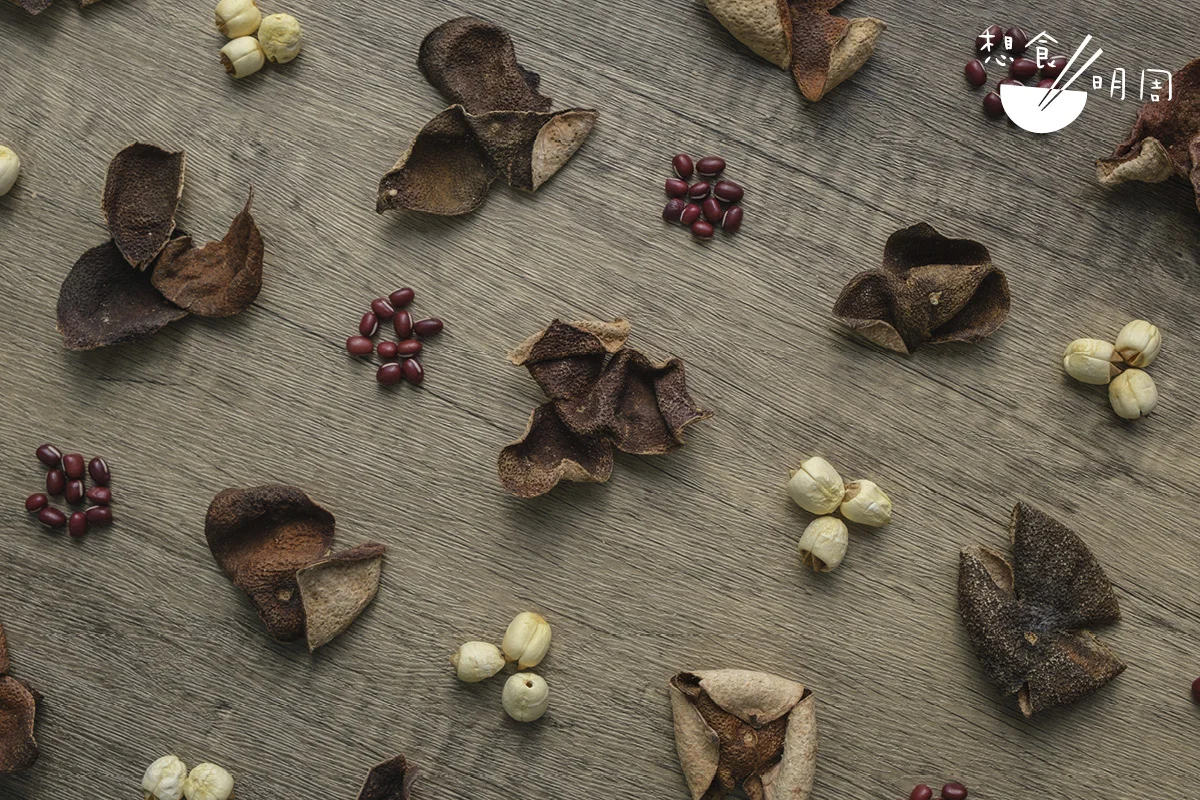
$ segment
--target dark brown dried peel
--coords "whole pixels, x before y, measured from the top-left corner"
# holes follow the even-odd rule
[[[517,61],[511,36],[504,29],[478,18],[468,16],[451,20],[437,27],[424,38],[419,51],[418,65],[428,81],[452,104],[462,105],[469,114],[478,114],[499,110],[524,111],[548,111],[553,100],[538,93],[540,80],[537,75],[524,69]]]
[[[1200,59],[1195,59],[1172,76],[1172,98],[1146,103],[1140,110],[1133,128],[1127,140],[1117,147],[1112,157],[1097,161],[1097,172],[1100,183],[1111,186],[1128,181],[1161,182],[1174,175],[1191,180],[1196,193],[1198,209],[1200,206]]]
[[[402,754],[372,767],[358,796],[358,800],[409,800],[412,785],[420,776],[419,768],[407,762]]]
[[[57,329],[62,334],[65,347],[72,350],[86,350],[133,341],[156,332],[172,322],[187,316],[187,312],[167,300],[152,284],[150,274],[131,269],[114,242],[110,241],[86,252],[75,264],[61,286],[57,307]]]
[[[386,546],[378,543],[367,543],[308,565],[297,571],[296,577],[306,618],[306,638],[310,650],[314,650],[334,639],[346,630],[375,598],[379,586],[382,561]]]
[[[509,361],[516,366],[525,366],[546,396],[552,400],[574,397],[585,394],[600,376],[607,357],[621,349],[630,335],[631,327],[627,320],[617,319],[610,322],[597,321],[565,322],[556,319],[545,329],[530,337],[509,354]]]
[[[138,269],[146,269],[167,244],[175,227],[175,215],[184,185],[185,157],[183,151],[171,153],[153,145],[135,143],[120,151],[110,164],[102,201],[103,212],[114,240],[127,261]]]
[[[834,307],[834,314],[865,338],[880,346],[907,355],[924,343],[936,344],[954,341],[978,342],[998,329],[1008,317],[1011,301],[1006,275],[992,264],[987,248],[973,240],[945,238],[927,224],[921,223],[893,234],[886,244],[882,268],[857,274],[842,291]]]
[[[10,667],[5,630],[0,623],[0,775],[13,773],[28,768],[38,759],[39,752],[34,733],[37,704],[41,696],[27,684],[7,674]]]
[[[1116,654],[1086,628],[1120,620],[1119,605],[1106,574],[1082,540],[1066,526],[1023,503],[1016,504],[1009,526],[1013,547],[1013,565],[998,552],[978,544],[962,549],[958,588],[960,614],[980,663],[998,689],[1006,695],[1017,694],[1019,707],[1025,716],[1087,697],[1126,669]]]
[[[224,238],[200,248],[193,247],[191,238],[186,236],[172,240],[163,251],[152,272],[152,284],[169,300],[197,316],[224,317],[237,314],[252,304],[261,290],[264,249],[262,237],[250,211],[253,195],[252,189],[244,209],[236,216]]]
[[[750,800],[804,800],[810,796],[815,770],[817,741],[814,696],[804,685],[771,674],[741,670],[679,672],[669,682],[678,756],[693,800],[719,800],[740,786]]]
[[[514,495],[527,499],[547,493],[562,481],[605,483],[611,475],[613,464],[613,447],[608,440],[599,436],[581,436],[572,431],[560,418],[554,403],[546,403],[536,409],[532,414],[525,433],[521,439],[502,450],[498,462],[498,473],[505,488]]]

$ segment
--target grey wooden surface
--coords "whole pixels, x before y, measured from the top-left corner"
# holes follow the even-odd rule
[[[1186,184],[1101,190],[1091,163],[1125,137],[1139,103],[1094,96],[1082,121],[1041,138],[984,119],[960,75],[973,33],[994,20],[1077,40],[1095,34],[1111,66],[1177,68],[1195,56],[1190,2],[943,3],[936,0],[850,0],[845,14],[879,16],[891,25],[867,67],[817,106],[803,102],[789,76],[743,50],[692,0],[274,3],[303,20],[308,44],[299,60],[235,84],[221,71],[208,1],[106,0],[83,13],[65,0],[37,19],[0,2],[0,140],[20,150],[25,174],[0,207],[0,607],[17,673],[48,696],[37,727],[44,754],[33,770],[0,780],[1,798],[135,798],[144,765],[165,752],[228,766],[244,800],[353,798],[370,764],[401,751],[426,770],[418,798],[684,798],[664,682],[678,668],[737,666],[775,671],[810,684],[819,699],[820,757],[814,798],[901,798],[916,780],[962,779],[980,800],[1196,797],[1200,718],[1186,691],[1200,669],[1196,517],[1200,219]],[[253,182],[267,253],[264,291],[252,310],[230,320],[187,320],[140,344],[83,354],[64,353],[53,325],[57,287],[77,256],[106,238],[98,203],[107,161],[134,139],[187,150],[190,168],[179,222],[198,238],[219,238]],[[374,186],[416,130],[444,104],[413,66],[419,40],[438,22],[471,11],[506,25],[558,104],[599,107],[602,123],[576,159],[534,198],[497,187],[479,212],[459,220],[375,215]],[[959,546],[976,540],[1003,547],[1008,511],[1023,498],[1076,527],[1111,572],[1126,619],[1103,633],[1130,669],[1093,699],[1027,722],[985,682],[957,619],[954,589]],[[655,356],[684,356],[695,396],[718,414],[671,457],[621,458],[609,485],[564,487],[532,503],[505,497],[494,475],[496,453],[521,431],[538,398],[534,383],[503,360],[507,348],[557,315],[626,316],[635,323],[632,344]],[[203,541],[203,512],[219,489],[275,481],[299,484],[337,515],[341,545],[377,538],[390,546],[379,598],[347,634],[315,655],[270,641],[246,600],[217,569]],[[1015,295],[1010,322],[985,344],[926,349],[907,361],[850,340],[829,317],[835,295],[854,272],[877,265],[888,233],[920,220],[989,245]],[[794,549],[807,518],[782,492],[788,468],[812,452],[884,486],[896,503],[895,523],[879,532],[854,531],[847,562],[833,575],[806,574]],[[455,681],[446,657],[464,639],[498,639],[510,617],[524,608],[543,611],[553,624],[550,713],[531,727],[509,722],[500,708],[501,679],[470,687]],[[1116,420],[1102,391],[1068,382],[1057,359],[1075,336],[1108,336],[1139,315],[1163,327],[1166,344],[1153,373],[1163,397],[1157,414],[1134,425]],[[425,388],[385,391],[342,349],[367,301],[404,284],[418,289],[417,310],[446,318],[447,332],[429,347]],[[43,479],[32,450],[44,440],[111,460],[118,524],[79,543],[45,534],[20,505]],[[746,226],[736,240],[699,245],[658,219],[671,154],[719,152],[748,191]]]

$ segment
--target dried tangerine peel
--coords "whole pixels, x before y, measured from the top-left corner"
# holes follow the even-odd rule
[[[478,18],[468,16],[451,20],[437,27],[424,38],[419,51],[418,65],[428,81],[452,104],[462,105],[469,114],[478,114],[499,110],[524,111],[548,111],[553,100],[538,93],[540,79],[536,74],[524,69],[517,61],[512,38],[505,29]]]
[[[52,5],[53,0],[10,0],[16,5],[20,6],[30,13],[35,15],[40,13]]]
[[[7,674],[10,667],[5,630],[0,623],[0,774],[9,774],[28,768],[37,760],[39,752],[34,733],[36,709],[40,696],[25,683]]]
[[[1005,274],[993,265],[986,247],[972,240],[946,238],[924,222],[889,236],[881,269],[864,272],[851,279],[835,303],[834,314],[863,337],[880,346],[907,355],[924,343],[936,344],[954,341],[978,342],[998,329],[1007,318],[1012,301]]]
[[[561,481],[605,483],[611,475],[614,461],[612,444],[601,436],[580,436],[562,421],[554,403],[546,403],[534,410],[522,439],[502,449],[498,462],[498,472],[501,482],[509,492],[519,497],[529,499],[549,492]]]
[[[387,546],[377,543],[367,543],[308,565],[298,570],[296,576],[306,621],[306,638],[310,650],[315,650],[342,634],[375,598],[379,586],[382,560]]]
[[[817,739],[814,696],[804,685],[775,675],[743,670],[715,670],[677,673],[669,682],[678,756],[693,800],[718,800],[740,786],[751,800],[804,800],[809,797],[815,773]]]
[[[630,335],[631,326],[626,320],[618,319],[609,322],[596,321],[566,322],[555,320],[545,329],[530,337],[509,354],[509,361],[516,366],[524,366],[550,400],[573,397],[586,393],[600,376],[607,356],[621,349]]]
[[[412,785],[421,775],[417,767],[407,762],[402,754],[372,767],[358,796],[358,800],[409,800]]]
[[[155,266],[152,275],[152,283],[167,299],[196,315],[208,317],[226,317],[239,313],[251,305],[261,291],[264,248],[261,234],[250,212],[253,196],[252,189],[244,209],[236,216],[224,238],[200,248],[193,247],[191,237],[181,237],[170,241]]]
[[[465,111],[461,106],[453,106],[435,117],[418,134],[398,163],[380,180],[376,212],[401,209],[444,215],[456,215],[468,213],[481,205],[498,173],[484,147],[474,135]]]
[[[1026,717],[1048,708],[1069,704],[1089,695],[1124,671],[1125,666],[1113,651],[1086,628],[1116,622],[1120,617],[1119,605],[1105,572],[1079,537],[1065,525],[1022,503],[1018,503],[1009,522],[1014,554],[1011,565],[1000,553],[981,545],[966,547],[961,554],[958,589],[960,614],[978,658],[992,682],[1005,695],[1017,694],[1020,709]]]
[[[61,286],[57,307],[57,329],[62,334],[65,347],[72,350],[86,350],[130,342],[157,332],[170,323],[187,316],[187,311],[171,303],[152,285],[151,274],[132,269],[114,242],[110,241],[87,251],[75,264]]]
[[[146,269],[166,246],[175,228],[175,215],[184,185],[185,157],[183,152],[169,152],[153,145],[136,143],[120,151],[110,164],[103,196],[102,207],[109,228],[115,242],[127,261],[138,269]]]

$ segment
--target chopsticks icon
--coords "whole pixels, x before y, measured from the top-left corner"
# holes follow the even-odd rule
[[[1075,73],[1062,87],[1058,88],[1059,82],[1070,72],[1071,66],[1091,41],[1093,36],[1087,35],[1065,66],[1063,70],[1051,86],[1047,88],[1046,93],[1039,103],[1039,110],[1044,110],[1076,81],[1103,53],[1103,49],[1098,49]]]

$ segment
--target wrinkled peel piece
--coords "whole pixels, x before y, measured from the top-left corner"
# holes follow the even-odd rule
[[[7,674],[10,666],[4,627],[0,623],[0,775],[15,773],[31,766],[38,759],[39,751],[34,732],[37,704],[42,697],[27,684]]]
[[[183,152],[169,152],[152,145],[136,143],[120,151],[110,164],[102,201],[102,207],[107,224],[119,249],[129,263],[139,269],[146,269],[167,244],[175,227],[175,215],[184,185],[185,157]]]
[[[631,332],[631,324],[622,318],[609,322],[598,321],[564,322],[556,319],[545,329],[533,335],[509,354],[509,361],[516,366],[525,366],[546,396],[552,400],[575,397],[586,393],[599,377],[609,354],[615,353],[623,347]]]
[[[296,577],[306,618],[306,640],[311,651],[334,639],[346,630],[374,599],[378,590],[383,556],[387,547],[378,543],[367,543],[309,565],[298,570]]]
[[[783,69],[788,69],[791,64],[791,41],[790,18],[786,0],[707,0],[707,6],[711,14],[737,39],[761,57]]]
[[[469,114],[480,114],[495,110],[548,111],[553,100],[538,93],[540,81],[537,75],[524,69],[517,61],[511,36],[503,29],[476,17],[461,17],[441,24],[426,36],[419,50],[418,65],[427,80],[452,104],[462,105]]]
[[[372,767],[356,800],[409,800],[412,785],[421,775],[417,767],[407,762],[402,754]]]
[[[561,481],[604,483],[610,478],[613,467],[613,447],[608,440],[598,436],[580,436],[562,421],[553,403],[547,403],[534,410],[522,439],[502,449],[498,462],[498,472],[501,482],[508,491],[519,497],[528,499],[547,493]]]

